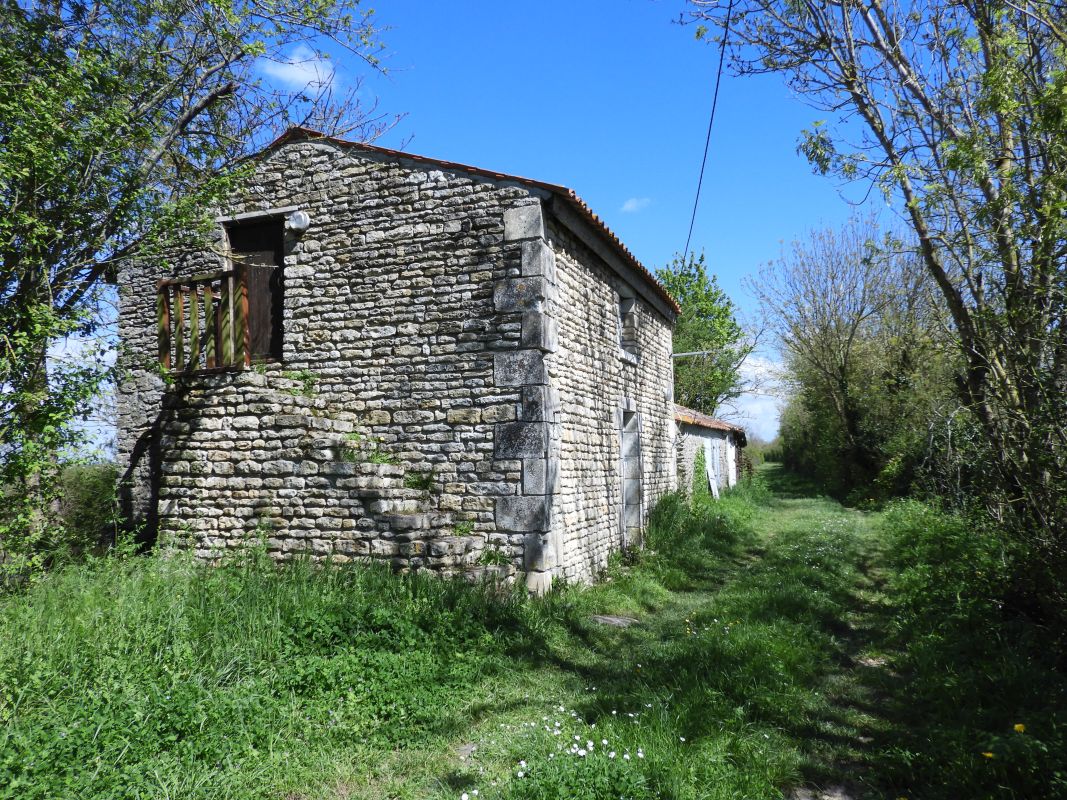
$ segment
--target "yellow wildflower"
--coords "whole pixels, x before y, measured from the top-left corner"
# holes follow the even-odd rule
[[[1021,723],[1016,723],[1013,727],[1015,732],[1020,733],[1025,733],[1025,724]]]
[[[993,759],[995,756],[993,752],[987,752],[989,751],[985,752],[982,752],[981,755],[985,758],[989,759]]]

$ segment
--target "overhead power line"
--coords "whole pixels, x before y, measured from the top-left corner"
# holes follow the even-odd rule
[[[700,197],[709,149],[711,134],[715,117],[725,55],[732,17],[733,0],[730,0],[727,11],[723,37],[721,42],[719,59],[705,144],[696,193],[694,200],[690,224],[683,256],[683,264],[687,259]]]

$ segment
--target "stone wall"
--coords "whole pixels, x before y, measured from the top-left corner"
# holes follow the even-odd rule
[[[722,491],[735,485],[739,477],[738,468],[740,461],[737,452],[737,446],[732,435],[727,431],[717,430],[680,422],[678,426],[680,432],[678,446],[678,484],[687,494],[691,494],[694,483],[694,471],[697,454],[702,447],[705,451],[705,464],[710,463],[717,479],[717,490]]]
[[[212,561],[260,539],[278,559],[305,556],[342,563],[355,558],[389,559],[397,569],[431,568],[444,573],[486,571],[477,562],[483,543],[479,535],[446,533],[453,525],[453,514],[438,510],[440,487],[426,480],[427,475],[401,465],[374,440],[360,434],[360,415],[334,409],[326,399],[309,392],[303,381],[285,377],[277,367],[181,378],[166,395],[161,424],[161,471],[159,493],[159,534],[164,543],[191,547],[199,558]],[[503,576],[514,572],[514,568],[501,565],[488,568]]]
[[[640,412],[641,487],[645,511],[673,482],[670,434],[670,325],[663,315],[637,302],[640,365],[620,359],[613,298],[621,283],[604,262],[553,220],[547,191],[509,179],[320,140],[288,143],[263,156],[250,189],[224,211],[227,218],[306,211],[312,222],[304,233],[286,232],[284,250],[284,331],[282,363],[214,375],[182,375],[168,385],[157,368],[156,281],[226,267],[225,238],[193,243],[160,264],[129,265],[120,276],[123,381],[119,391],[120,456],[127,468],[124,493],[133,516],[171,541],[187,542],[204,559],[215,559],[257,531],[280,558],[303,552],[318,558],[382,557],[399,568],[470,569],[490,562],[506,575],[523,571],[532,590],[543,590],[554,576],[588,580],[622,542],[621,412]],[[357,435],[394,464],[375,464],[351,451]],[[403,482],[416,475],[422,495]]]
[[[496,386],[494,353],[519,347],[520,314],[495,312],[493,301],[494,284],[520,272],[521,246],[504,241],[504,211],[531,199],[529,190],[507,182],[486,180],[456,170],[448,173],[322,142],[305,142],[276,149],[258,167],[254,187],[226,211],[229,216],[294,207],[308,211],[312,225],[301,237],[286,234],[283,361],[286,371],[312,373],[317,397],[331,409],[344,409],[364,434],[377,437],[399,461],[414,470],[432,475],[439,510],[452,514],[452,525],[480,535],[484,542],[521,566],[523,537],[497,528],[495,498],[519,492],[521,465],[495,458],[494,426],[515,419],[522,392],[515,386]],[[151,462],[162,458],[158,448],[164,385],[156,371],[155,281],[223,266],[221,240],[183,253],[166,265],[129,269],[122,275],[121,333],[127,378],[120,389],[120,455],[129,467],[129,494],[136,515],[152,524]]]
[[[578,238],[558,224],[550,228],[558,283],[559,348],[547,358],[550,379],[559,396],[561,438],[559,487],[555,500],[555,528],[560,539],[560,573],[568,579],[587,580],[606,565],[608,556],[624,543],[623,481],[640,481],[641,527],[658,498],[675,487],[675,470],[671,348],[671,324],[640,297],[635,300],[637,356],[625,352],[621,346],[619,296],[633,296],[634,290],[607,268]],[[623,415],[638,413],[640,463],[636,475],[632,470],[636,462],[623,463]]]

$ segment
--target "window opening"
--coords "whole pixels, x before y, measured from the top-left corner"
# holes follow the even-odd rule
[[[230,268],[183,278],[163,280],[158,284],[157,309],[160,367],[169,372],[185,372],[244,366],[256,362],[282,359],[283,282],[282,275],[284,234],[283,219],[271,219],[227,227],[230,256]]]
[[[632,297],[620,297],[618,305],[619,329],[619,345],[624,352],[636,357],[639,349],[638,332],[638,321],[636,305],[636,299]]]

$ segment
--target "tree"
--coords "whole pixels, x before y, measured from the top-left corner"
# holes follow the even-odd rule
[[[1036,550],[1056,586],[1056,604],[1067,609],[1067,486],[1067,413],[1062,399],[1067,388],[1067,41],[1067,6],[1050,0],[737,0],[691,0],[701,22],[729,29],[732,57],[740,73],[775,72],[785,74],[792,88],[811,103],[836,115],[830,125],[819,123],[804,134],[799,148],[820,172],[870,181],[896,203],[916,236],[918,252],[951,317],[962,365],[955,379],[960,398],[973,415],[996,461],[985,500],[995,514],[1016,520],[1014,527]]]
[[[945,327],[926,291],[928,281],[914,252],[895,237],[879,234],[875,220],[855,218],[839,230],[814,231],[806,242],[794,242],[788,255],[764,268],[753,286],[769,328],[776,336],[792,389],[790,412],[783,417],[782,434],[786,462],[815,476],[831,491],[843,497],[854,491],[869,491],[869,484],[910,450],[901,439],[921,437],[945,391],[943,338],[936,333]]]
[[[49,503],[47,464],[65,440],[69,420],[83,409],[104,374],[97,364],[66,370],[49,365],[48,348],[64,335],[88,332],[98,325],[102,283],[122,259],[147,256],[173,236],[203,223],[249,157],[285,125],[307,121],[335,133],[354,130],[366,139],[381,130],[384,121],[358,103],[355,86],[337,98],[328,82],[318,80],[295,92],[279,91],[257,77],[264,62],[289,60],[296,41],[327,41],[373,64],[377,33],[357,0],[215,0],[205,3],[182,0],[58,0],[43,4],[0,0],[0,389],[0,468],[6,492],[20,499],[0,520],[0,537],[10,558],[17,540],[42,540]]]
[[[718,285],[715,276],[708,276],[703,253],[698,257],[690,254],[687,260],[677,255],[670,265],[657,271],[657,278],[679,303],[682,309],[674,330],[673,343],[675,353],[702,353],[675,360],[675,398],[678,403],[713,416],[723,403],[740,395],[742,388],[740,369],[745,359],[753,349],[753,345],[736,319],[735,306]]]

